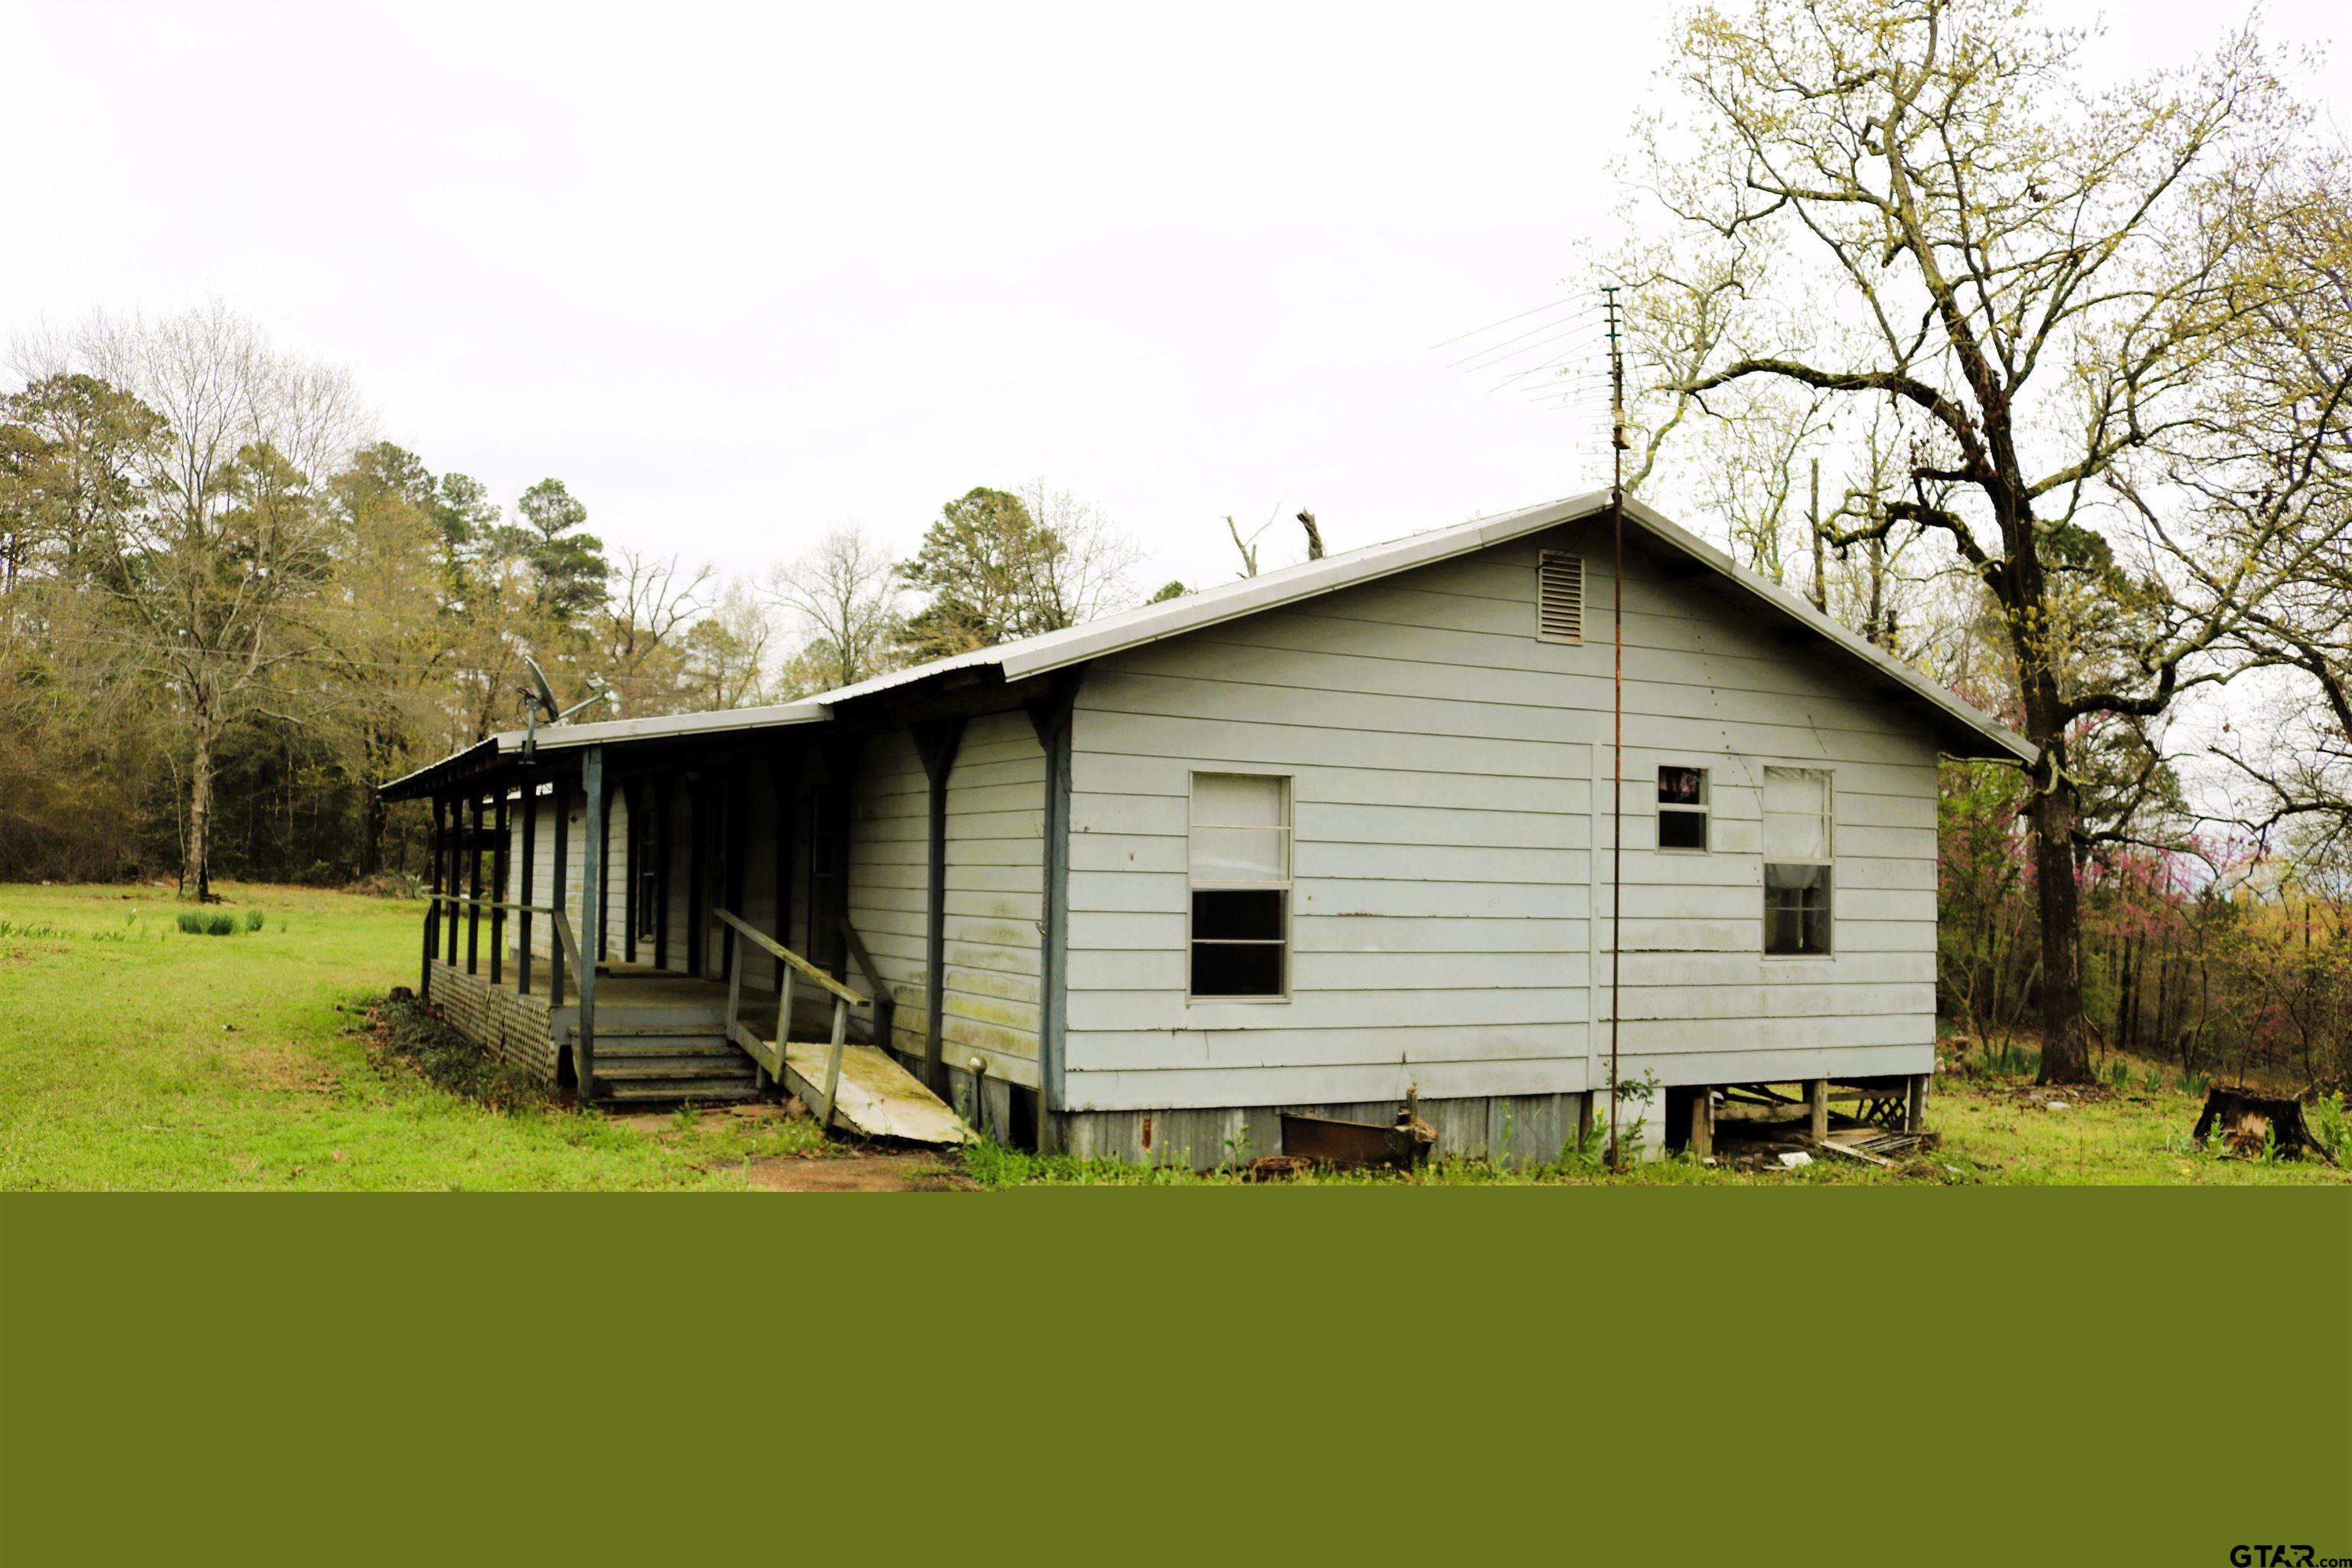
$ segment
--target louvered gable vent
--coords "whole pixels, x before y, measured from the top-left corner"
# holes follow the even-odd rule
[[[1540,553],[1538,570],[1538,640],[1580,645],[1583,640],[1584,604],[1584,564],[1581,556],[1568,552],[1547,551]]]

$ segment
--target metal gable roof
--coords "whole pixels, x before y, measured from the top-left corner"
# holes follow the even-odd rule
[[[846,704],[965,670],[995,669],[1007,682],[1057,670],[1229,620],[1271,610],[1608,512],[1610,493],[1601,490],[1379,543],[1115,614],[1082,625],[971,651],[777,706],[560,726],[539,731],[536,744],[545,750],[824,722]],[[1922,705],[1921,714],[1949,755],[2032,760],[2038,754],[2031,742],[1912,668],[1862,638],[1784,587],[1738,567],[1724,552],[1637,500],[1626,501],[1625,521],[1634,535],[1707,569],[1711,584],[1727,601],[1810,634]],[[509,731],[383,788],[392,797],[425,793],[436,779],[470,770],[465,765],[520,752],[524,732]]]

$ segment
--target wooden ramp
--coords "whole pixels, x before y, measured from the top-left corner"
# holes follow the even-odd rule
[[[971,1131],[953,1110],[887,1053],[874,1046],[843,1042],[833,1122],[856,1134],[940,1145],[960,1144],[972,1138]],[[820,1117],[834,1043],[793,1040],[781,1047],[738,1022],[730,1029],[736,1045]]]
[[[748,942],[782,961],[782,986],[770,1025],[783,1036],[794,1018],[793,989],[796,983],[813,984],[832,998],[832,1038],[824,1042],[770,1039],[745,1023],[740,1005],[744,942],[730,942],[724,1035],[783,1087],[801,1098],[826,1128],[837,1122],[856,1134],[935,1144],[961,1144],[972,1135],[955,1112],[879,1047],[846,1042],[847,1009],[870,1005],[867,999],[727,910],[713,912]],[[853,928],[841,921],[843,937],[871,975],[872,966]]]
[[[886,1137],[931,1144],[960,1144],[971,1137],[970,1131],[955,1112],[886,1052],[870,1045],[845,1044],[834,1114],[836,1121],[850,1131],[867,1137]],[[831,1048],[830,1043],[793,1041],[785,1046],[782,1082],[814,1109],[821,1109]]]

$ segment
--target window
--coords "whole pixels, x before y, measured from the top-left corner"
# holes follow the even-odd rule
[[[1538,640],[1573,644],[1583,642],[1584,575],[1582,557],[1569,552],[1546,551],[1539,554],[1538,594],[1538,614],[1537,634]]]
[[[1662,766],[1658,771],[1656,843],[1659,849],[1704,852],[1709,848],[1708,829],[1707,770],[1676,766]]]
[[[1775,954],[1816,955],[1832,952],[1832,838],[1831,776],[1826,773],[1768,767],[1765,771],[1763,803],[1765,952]]]
[[[1287,900],[1290,889],[1291,841],[1288,779],[1280,776],[1197,773],[1192,775],[1189,859],[1191,883],[1190,992],[1192,996],[1280,999],[1286,992]]]

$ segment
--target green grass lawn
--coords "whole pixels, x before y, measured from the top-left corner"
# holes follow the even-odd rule
[[[738,1188],[750,1184],[749,1160],[824,1152],[807,1123],[691,1115],[618,1121],[548,1106],[496,1111],[372,1054],[363,1010],[394,985],[416,981],[420,905],[293,888],[226,886],[231,935],[185,934],[176,925],[185,907],[163,889],[0,886],[0,1186],[8,1189],[394,1189]],[[1939,1080],[1929,1115],[1944,1146],[1892,1173],[1824,1157],[1794,1173],[1714,1170],[1683,1160],[1647,1163],[1622,1177],[1574,1162],[1522,1173],[1454,1161],[1412,1179],[1433,1183],[1620,1182],[1681,1184],[2345,1184],[2352,1174],[2316,1163],[2255,1163],[2201,1155],[2187,1146],[2200,1101],[2176,1089],[2036,1092],[2020,1078]],[[1152,1182],[1192,1184],[1237,1180],[983,1149],[967,1157],[969,1173],[984,1186]],[[1397,1182],[1394,1176],[1323,1175],[1322,1183]]]
[[[743,1187],[745,1158],[787,1152],[814,1137],[803,1125],[710,1119],[694,1125],[642,1129],[556,1109],[496,1112],[370,1058],[362,1009],[395,984],[416,983],[422,905],[293,888],[224,886],[226,910],[239,917],[234,935],[190,935],[176,929],[184,905],[167,889],[0,886],[0,1186],[8,1189],[509,1189]],[[263,912],[260,930],[244,930],[248,910]]]

